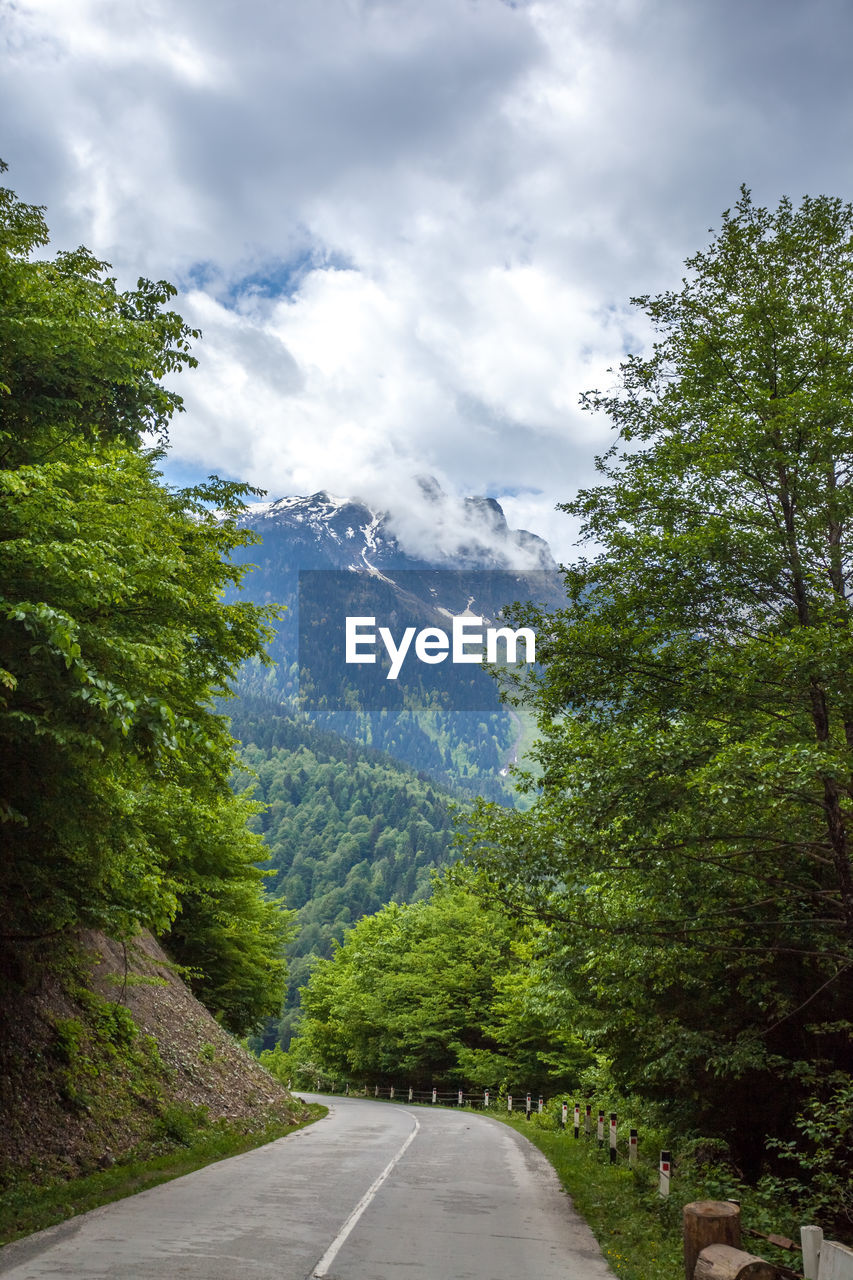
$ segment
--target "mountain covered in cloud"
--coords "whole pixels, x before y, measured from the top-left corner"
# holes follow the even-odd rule
[[[381,511],[357,499],[335,497],[323,490],[308,496],[291,496],[249,506],[240,522],[260,533],[268,550],[288,548],[291,569],[349,569],[362,572],[430,568],[457,570],[484,569],[555,572],[557,567],[546,540],[528,531],[510,529],[501,506],[495,499],[485,497],[449,498],[431,478],[419,481],[422,502],[408,509]]]
[[[290,986],[284,1016],[273,1032],[287,1043],[298,1016],[299,990],[316,955],[328,955],[348,924],[391,899],[404,900],[425,891],[430,872],[453,859],[448,797],[464,804],[479,796],[508,806],[516,801],[509,772],[529,743],[530,727],[499,701],[497,683],[480,668],[464,667],[436,689],[425,683],[416,661],[407,662],[398,681],[386,681],[378,664],[347,673],[338,644],[321,623],[366,613],[390,624],[398,638],[406,626],[447,628],[459,614],[497,620],[512,599],[559,603],[563,584],[547,542],[529,531],[510,529],[501,504],[489,497],[450,498],[431,477],[389,494],[384,511],[369,501],[320,492],[251,504],[239,522],[259,535],[261,542],[239,549],[236,558],[256,566],[242,581],[243,598],[286,606],[269,649],[276,665],[246,664],[226,709],[249,764],[257,770],[260,796],[271,805],[263,827],[277,877],[274,886],[299,913],[299,932],[288,951]],[[390,694],[383,706],[372,694]]]
[[[296,660],[299,646],[301,605],[310,602],[330,616],[375,615],[417,626],[446,627],[452,616],[481,616],[489,625],[506,616],[511,603],[531,600],[550,607],[564,603],[563,581],[547,542],[529,531],[510,529],[499,502],[488,497],[449,498],[432,478],[417,481],[417,502],[382,512],[361,499],[336,497],[323,490],[308,496],[289,496],[248,506],[238,521],[259,536],[260,542],[236,550],[235,559],[254,567],[243,579],[241,595],[257,603],[275,602],[286,608],[270,651],[278,665],[278,680]]]
[[[321,491],[308,496],[289,496],[248,506],[239,521],[259,535],[261,542],[238,549],[234,559],[255,566],[242,580],[241,598],[285,606],[268,650],[275,666],[246,665],[239,675],[229,713],[243,724],[249,714],[255,727],[246,732],[257,742],[266,731],[258,726],[291,715],[390,754],[456,790],[500,799],[508,797],[506,767],[516,758],[520,729],[516,716],[499,702],[496,684],[479,666],[428,668],[408,659],[398,680],[384,677],[384,653],[378,648],[375,666],[351,668],[343,662],[340,650],[344,617],[374,615],[379,628],[386,621],[399,638],[407,626],[449,629],[459,615],[502,626],[511,602],[530,600],[552,607],[564,602],[563,582],[546,541],[530,532],[510,529],[499,502],[485,497],[450,499],[432,479],[416,484],[418,501],[405,510],[377,510],[374,504]],[[306,646],[304,638],[316,620],[342,633],[311,632],[315,639]],[[448,677],[439,690],[423,681],[431,674]]]

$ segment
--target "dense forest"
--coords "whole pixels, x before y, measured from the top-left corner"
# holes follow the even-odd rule
[[[238,714],[232,724],[247,739],[239,758],[252,771],[237,776],[235,789],[249,788],[264,807],[251,821],[251,827],[262,834],[272,862],[268,890],[296,910],[296,934],[288,946],[288,994],[282,1019],[268,1019],[263,1035],[252,1038],[256,1047],[269,1047],[275,1039],[286,1047],[298,1019],[299,993],[316,958],[329,956],[353,922],[391,902],[415,901],[430,892],[431,872],[449,863],[453,830],[452,798],[423,773],[419,775],[380,752],[363,748],[303,721],[268,715],[260,722]],[[266,746],[248,739],[261,738]]]
[[[304,995],[306,1015],[300,1038],[293,1043],[292,1070],[329,1072],[333,1077],[381,1084],[408,1082],[422,1089],[434,1084],[472,1089],[526,1086],[551,1093],[578,1085],[579,1073],[595,1066],[595,1055],[579,1038],[573,1026],[577,1011],[571,999],[560,993],[542,960],[547,947],[541,926],[521,927],[497,907],[484,903],[463,874],[437,880],[431,898],[408,905],[391,904],[357,923],[333,957],[318,964]]]
[[[474,711],[450,709],[429,697],[399,710],[328,706],[297,697],[300,674],[296,662],[285,668],[286,680],[279,666],[268,672],[261,662],[246,663],[237,676],[234,701],[225,707],[233,722],[235,735],[242,741],[268,741],[267,720],[276,721],[284,712],[304,723],[368,749],[389,755],[421,773],[428,773],[440,787],[470,799],[480,796],[507,805],[517,800],[506,774],[506,764],[525,729],[509,709]],[[285,683],[279,689],[274,673]]]

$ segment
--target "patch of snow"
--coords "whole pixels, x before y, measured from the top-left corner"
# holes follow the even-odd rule
[[[367,560],[367,548],[363,548],[361,554],[363,562],[367,571],[370,575],[383,581],[392,586],[396,586],[394,580],[386,576]]]
[[[360,527],[364,536],[367,550],[376,550],[376,536],[380,522],[380,517],[374,514],[371,524]]]

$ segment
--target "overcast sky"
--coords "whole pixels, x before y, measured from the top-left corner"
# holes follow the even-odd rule
[[[112,263],[125,286],[143,274],[179,285],[178,309],[204,332],[197,370],[180,376],[187,412],[174,422],[169,477],[178,483],[211,471],[263,485],[273,497],[322,489],[412,511],[415,475],[433,474],[449,493],[496,495],[513,523],[547,536],[559,557],[571,558],[572,524],[552,508],[594,478],[593,457],[609,443],[609,426],[578,411],[579,392],[613,383],[606,369],[649,338],[629,296],[678,285],[685,256],[701,248],[745,181],[762,205],[810,194],[853,196],[853,5],[844,0],[217,0],[0,0],[0,153],[11,166],[6,181],[26,200],[46,204],[55,248],[84,243]]]

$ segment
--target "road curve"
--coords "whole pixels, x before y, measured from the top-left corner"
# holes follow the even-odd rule
[[[86,1214],[0,1249],[0,1274],[10,1280],[74,1280],[324,1280],[520,1280],[603,1280],[612,1276],[587,1225],[573,1211],[548,1162],[524,1137],[497,1121],[468,1112],[309,1095],[331,1107],[328,1117],[285,1138]]]

